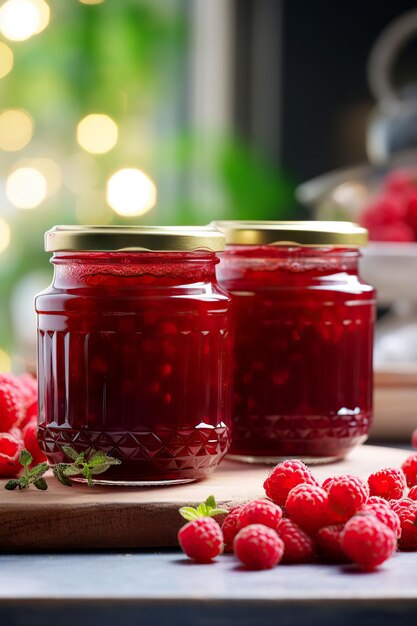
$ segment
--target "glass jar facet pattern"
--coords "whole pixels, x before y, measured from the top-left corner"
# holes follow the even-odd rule
[[[359,250],[353,248],[288,245],[255,245],[229,245],[222,255],[218,271],[219,281],[232,297],[232,315],[235,332],[234,365],[233,435],[230,453],[234,458],[254,462],[277,462],[283,458],[296,457],[312,463],[328,461],[344,457],[349,450],[366,439],[372,420],[372,360],[375,307],[375,290],[361,280],[358,273]]]
[[[121,465],[108,468],[106,473],[95,477],[96,482],[131,484],[154,484],[182,482],[203,478],[218,465],[228,449],[230,441],[230,380],[231,362],[229,298],[215,280],[216,253],[208,251],[165,252],[93,251],[58,251],[53,254],[54,279],[50,288],[36,297],[36,309],[38,316],[39,436],[40,445],[51,463],[64,462],[63,446],[71,445],[78,451],[102,450],[121,460]]]

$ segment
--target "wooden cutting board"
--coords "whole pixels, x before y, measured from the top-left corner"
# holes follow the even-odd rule
[[[6,481],[0,480],[0,550],[5,551],[62,550],[109,548],[171,547],[177,546],[176,534],[183,522],[177,510],[186,504],[192,506],[204,500],[208,495],[213,494],[219,503],[228,507],[264,495],[262,484],[269,471],[269,467],[225,461],[218,470],[205,480],[187,485],[155,488],[97,487],[91,488],[76,483],[70,488],[61,485],[51,476],[48,491],[42,492],[32,488],[25,491],[7,491],[3,488]],[[399,467],[410,452],[397,449],[372,446],[361,446],[342,462],[314,467],[313,472],[320,481],[330,475],[350,473],[364,477],[382,467]]]

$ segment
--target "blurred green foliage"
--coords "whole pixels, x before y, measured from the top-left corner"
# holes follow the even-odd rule
[[[62,170],[64,185],[36,209],[19,210],[6,203],[0,212],[10,224],[12,233],[11,245],[0,257],[0,348],[13,349],[17,341],[11,330],[14,313],[10,305],[13,291],[22,278],[33,272],[45,273],[45,286],[51,273],[43,247],[43,232],[56,223],[77,223],[77,194],[64,184],[70,158],[83,152],[76,142],[76,127],[82,117],[91,112],[109,114],[119,125],[119,142],[109,153],[87,157],[93,162],[97,176],[90,186],[95,195],[94,222],[98,223],[97,208],[103,212],[103,223],[145,223],[166,224],[205,223],[215,218],[276,219],[291,217],[294,182],[232,134],[221,137],[203,137],[191,131],[184,120],[189,54],[189,2],[185,0],[107,0],[97,5],[84,5],[77,1],[48,0],[51,11],[50,24],[43,32],[23,42],[6,42],[13,50],[15,61],[12,71],[0,81],[0,109],[19,108],[27,110],[34,119],[35,131],[33,139],[22,151],[0,154],[0,176],[3,180],[22,159],[47,158],[55,160]],[[138,167],[145,170],[156,182],[162,201],[142,218],[124,218],[111,212],[105,201],[105,182],[115,170],[122,167]],[[177,124],[174,115],[165,115],[170,110],[177,111]]]

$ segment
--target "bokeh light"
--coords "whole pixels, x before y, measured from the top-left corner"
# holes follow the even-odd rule
[[[148,211],[155,205],[156,201],[157,193],[155,185],[149,177],[139,169],[131,168],[126,168],[118,171],[109,178],[107,185],[107,200],[109,204],[116,213],[122,216],[137,216],[142,215]]]
[[[4,350],[0,348],[0,372],[10,372],[11,368],[11,360],[9,354]]]
[[[20,150],[28,144],[32,137],[33,131],[33,121],[29,114],[23,110],[13,109],[8,109],[0,113],[0,149],[7,151],[16,151]]]
[[[23,41],[44,30],[49,23],[50,17],[50,10],[49,6],[45,0],[7,0],[0,9],[0,32],[8,39],[14,41]]]
[[[13,68],[14,58],[13,51],[4,42],[0,42],[0,79],[5,77]]]
[[[4,219],[0,217],[0,253],[1,253],[9,246],[10,240],[10,229],[8,224]]]
[[[12,172],[7,179],[6,186],[6,194],[10,202],[18,208],[25,209],[32,209],[38,206],[45,200],[47,193],[47,183],[43,174],[37,169],[30,167],[19,167]]]
[[[88,152],[95,154],[102,154],[108,152],[116,145],[118,137],[118,129],[116,124],[109,116],[102,114],[89,114],[80,121],[77,127],[77,140],[81,147]]]

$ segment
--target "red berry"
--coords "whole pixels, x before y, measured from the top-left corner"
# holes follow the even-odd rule
[[[234,552],[236,556],[244,565],[250,569],[270,569],[279,563],[283,557],[284,549],[284,544],[276,532],[270,528],[260,524],[253,524],[241,529],[234,539]]]
[[[400,549],[409,550],[409,549],[413,550],[417,549],[417,501],[406,498],[401,500],[391,502],[391,508],[399,516],[401,527],[401,536],[398,543]]]
[[[407,224],[399,222],[386,225],[370,227],[369,232],[370,240],[375,241],[397,242],[401,242],[405,243],[414,241],[414,234],[411,228]]]
[[[223,533],[224,547],[224,552],[228,552],[228,553],[233,551],[233,542],[235,537],[239,530],[238,525],[238,521],[240,512],[243,506],[239,505],[232,509],[225,518],[221,527]]]
[[[407,225],[413,230],[415,237],[417,234],[417,189],[415,188],[409,191],[407,195],[406,214],[405,218]]]
[[[384,468],[370,475],[368,479],[369,490],[371,496],[378,496],[387,500],[392,499],[400,499],[404,494],[406,487],[406,479],[404,473],[401,469],[391,468]]]
[[[11,427],[19,422],[22,418],[24,414],[24,404],[21,392],[14,378],[8,374],[0,374],[0,432],[5,432],[9,431]]]
[[[285,504],[288,494],[293,488],[299,484],[305,484],[318,485],[317,481],[307,466],[299,460],[287,460],[277,465],[265,481],[263,485],[267,496],[277,504],[281,506]]]
[[[386,176],[384,183],[384,189],[389,192],[403,194],[407,192],[413,184],[413,178],[408,170],[403,170],[399,169],[391,172]]]
[[[412,487],[409,492],[407,498],[412,500],[417,501],[417,484],[416,486]]]
[[[412,438],[411,441],[413,448],[417,449],[417,429],[415,429],[412,434]]]
[[[24,399],[25,404],[27,407],[37,400],[38,396],[38,386],[36,378],[29,374],[25,373],[17,378],[17,381],[20,386],[21,391]]]
[[[37,438],[37,420],[31,420],[24,428],[22,432],[23,436],[24,447],[29,451],[33,458],[33,464],[37,464],[46,461],[46,457],[40,448]]]
[[[341,541],[342,532],[344,528],[343,524],[325,526],[318,531],[316,538],[319,550],[324,559],[336,563],[342,563],[346,561],[346,556],[342,548]]]
[[[282,518],[282,509],[277,505],[269,500],[263,499],[256,499],[244,505],[239,513],[238,526],[238,530],[252,524],[262,524],[271,528],[277,530]]]
[[[9,433],[0,433],[0,477],[13,477],[17,475],[21,469],[21,466],[19,462],[19,456],[22,449],[22,441],[15,437]]]
[[[288,563],[305,563],[310,562],[313,560],[315,552],[315,546],[314,542],[299,526],[289,519],[283,519],[278,528],[278,534],[284,544],[284,549],[283,562]]]
[[[26,409],[25,413],[22,420],[19,422],[19,426],[23,429],[33,418],[37,421],[38,413],[38,401],[36,400],[30,404]]]
[[[327,492],[322,488],[318,486],[305,484],[300,484],[291,490],[286,501],[286,509],[289,517],[305,531],[313,534],[321,527],[327,524],[329,519],[328,498]]]
[[[207,517],[202,517],[189,522],[179,530],[178,539],[181,548],[186,555],[200,563],[208,563],[221,554],[223,546],[223,535],[220,526],[213,518]]]
[[[358,511],[361,513],[368,513],[372,514],[380,521],[385,524],[399,537],[401,533],[401,524],[398,516],[391,508],[387,501],[381,497],[371,496],[363,507]]]
[[[410,487],[417,485],[417,453],[416,453],[409,456],[406,460],[402,466],[402,469],[404,473],[406,478],[407,484]]]
[[[341,536],[342,546],[343,550],[348,557],[362,568],[366,570],[372,570],[392,556],[396,548],[397,542],[397,538],[394,532],[372,515],[361,514],[353,517],[347,522]]]
[[[332,512],[334,512],[341,522],[349,519],[359,508],[365,504],[369,496],[369,490],[368,486],[363,480],[356,476],[350,475],[335,476],[330,481],[325,481],[329,499],[329,505]]]

